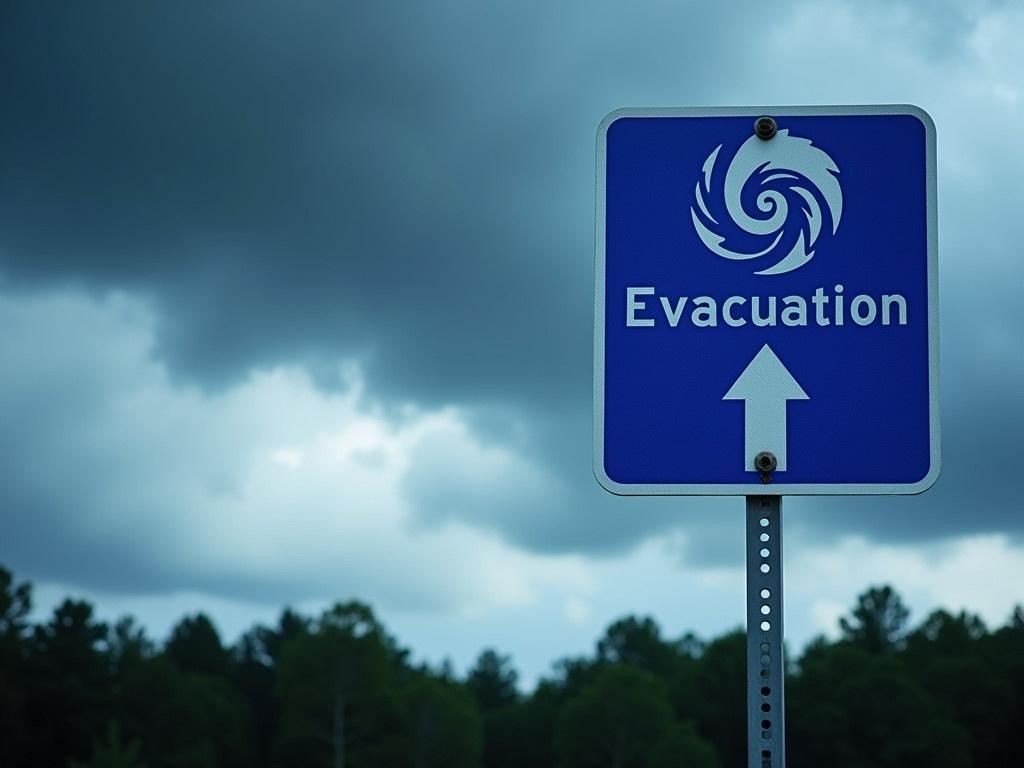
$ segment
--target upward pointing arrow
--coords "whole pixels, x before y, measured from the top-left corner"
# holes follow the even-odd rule
[[[757,471],[754,466],[754,458],[758,452],[768,451],[774,454],[777,460],[777,471],[785,471],[787,467],[786,449],[787,445],[786,400],[806,400],[810,398],[770,347],[766,343],[742,372],[727,393],[723,396],[723,400],[745,400],[745,431],[744,464],[746,471]]]

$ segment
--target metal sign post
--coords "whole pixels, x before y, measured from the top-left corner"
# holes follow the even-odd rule
[[[746,502],[747,640],[747,708],[748,768],[782,768],[785,764],[784,682],[785,674],[784,658],[781,496],[747,496]]]
[[[787,495],[919,494],[935,483],[940,467],[936,166],[935,127],[927,113],[911,105],[793,107],[628,108],[608,114],[597,131],[597,154],[594,373],[594,473],[603,488],[618,495],[731,495],[746,496],[749,768],[785,768],[781,496]]]

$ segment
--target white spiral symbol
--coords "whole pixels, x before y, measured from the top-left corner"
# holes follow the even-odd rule
[[[754,274],[776,276],[796,269],[810,261],[822,231],[824,218],[828,219],[832,236],[837,232],[842,213],[842,194],[838,178],[839,170],[832,158],[807,139],[792,136],[784,129],[768,142],[753,135],[740,146],[724,174],[715,174],[715,166],[722,144],[715,148],[704,162],[701,180],[696,185],[696,206],[691,206],[692,219],[698,236],[713,253],[730,260],[746,260],[772,256],[782,256],[774,264]],[[728,242],[731,228],[741,231],[731,233],[746,243],[746,248],[729,247]],[[721,195],[712,195],[716,182],[721,190]],[[750,213],[744,206],[744,201],[757,212]]]

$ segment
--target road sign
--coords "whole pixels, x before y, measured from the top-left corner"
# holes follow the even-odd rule
[[[618,494],[876,494],[924,492],[936,479],[939,469],[935,131],[929,115],[913,106],[624,109],[609,114],[598,131],[594,466],[601,485]],[[754,462],[760,453],[773,455],[774,471],[763,474]]]

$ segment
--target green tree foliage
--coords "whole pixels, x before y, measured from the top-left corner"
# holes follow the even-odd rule
[[[611,624],[597,644],[597,657],[599,661],[633,667],[664,679],[672,675],[678,659],[675,649],[661,638],[659,627],[651,617],[638,618],[630,616]]]
[[[691,724],[676,721],[664,684],[650,674],[629,666],[612,665],[601,668],[593,682],[564,705],[558,719],[556,735],[556,747],[561,768],[660,768],[664,766],[692,766],[696,768],[711,768],[717,765],[713,748],[697,736]]]
[[[223,646],[216,628],[205,614],[198,613],[193,616],[184,618],[173,628],[165,649],[166,657],[182,671],[214,677],[227,677],[229,670],[229,653]]]
[[[145,768],[145,764],[140,760],[140,746],[138,742],[127,744],[123,743],[119,724],[115,721],[109,721],[105,742],[95,744],[92,758],[87,762],[80,762],[72,760],[69,764],[69,768]]]
[[[483,738],[481,716],[472,696],[464,687],[443,678],[439,679],[427,673],[413,675],[402,692],[401,701],[407,747],[401,763],[416,768],[474,768],[479,765]]]
[[[514,704],[518,698],[517,683],[518,675],[512,665],[510,657],[500,655],[492,649],[487,649],[480,654],[475,665],[468,674],[466,684],[482,710],[486,712],[496,710]]]
[[[1015,630],[1024,631],[1024,606],[1016,605],[1014,608],[1009,624],[1010,628]]]
[[[581,766],[632,768],[746,768],[745,697],[745,634],[737,630],[705,643],[691,635],[667,639],[652,618],[627,616],[611,624],[598,640],[593,655],[562,660],[529,694],[519,690],[512,659],[493,650],[485,650],[461,681],[446,662],[439,670],[413,664],[364,603],[338,604],[315,620],[286,609],[274,627],[255,626],[228,649],[209,618],[195,613],[176,624],[163,648],[154,644],[128,616],[109,626],[96,620],[88,603],[67,599],[41,622],[30,621],[31,589],[0,567],[0,765],[4,768],[218,768],[316,766],[339,768],[570,768]],[[1017,606],[1004,627],[992,630],[970,612],[935,611],[916,627],[908,627],[906,607],[890,587],[867,590],[841,623],[838,643],[819,639],[808,646],[787,677],[788,757],[791,768],[992,768],[1020,764],[1019,735],[1024,726],[1024,610]]]
[[[717,752],[713,745],[699,736],[692,722],[685,721],[678,723],[654,745],[650,755],[650,768],[717,768],[720,764]]]
[[[70,758],[86,758],[90,754],[93,741],[104,729],[113,687],[104,647],[107,636],[107,625],[94,620],[92,607],[86,602],[67,599],[57,607],[48,623],[36,626],[29,640],[25,679],[32,682],[24,690],[24,722],[27,735],[38,751],[38,765],[63,765]]]
[[[962,611],[956,615],[940,610],[931,614],[922,625],[908,637],[904,658],[915,679],[919,680],[932,699],[941,705],[967,732],[976,766],[1001,765],[1005,753],[1004,738],[1014,725],[1013,715],[1017,693],[999,666],[998,659],[986,659],[986,649],[990,646],[989,633],[980,618]]]
[[[556,747],[561,768],[645,768],[650,764],[652,747],[673,725],[674,718],[664,685],[644,672],[624,666],[613,666],[600,670],[594,682],[565,704],[559,716],[556,732]]]
[[[29,626],[27,618],[31,610],[31,587],[28,583],[15,584],[13,574],[5,568],[0,565],[0,638],[4,641],[11,639],[20,639],[26,632]]]
[[[30,681],[25,679],[28,648],[25,640],[29,632],[28,616],[31,610],[31,588],[27,583],[16,584],[10,571],[0,566],[0,765],[15,765],[24,750],[22,743],[25,735],[24,709],[24,695]]]
[[[146,636],[144,630],[136,624],[134,619],[128,615],[118,620],[115,624],[107,639],[107,650],[110,667],[116,681],[121,681],[127,676],[129,672],[154,654],[154,645]]]
[[[280,702],[276,692],[276,672],[281,656],[282,647],[291,640],[309,632],[309,620],[290,609],[284,609],[276,627],[255,626],[241,637],[233,650],[232,677],[236,688],[248,704],[247,722],[254,759],[254,767],[271,766],[277,738],[281,714]]]
[[[556,759],[554,748],[555,725],[560,709],[568,696],[560,681],[542,680],[530,697],[507,707],[485,713],[486,734],[483,765],[489,768],[550,768],[555,765]]]
[[[980,639],[976,651],[977,657],[984,666],[987,674],[997,679],[1012,692],[1003,712],[995,712],[994,707],[986,707],[987,702],[976,696],[975,705],[981,717],[992,716],[996,721],[1009,724],[992,739],[997,743],[995,755],[988,764],[976,761],[978,765],[1012,765],[1020,761],[1019,735],[1024,728],[1024,623],[1021,609],[1018,605],[1008,625]],[[1002,701],[995,706],[1003,706]]]
[[[123,721],[128,733],[143,744],[143,756],[150,768],[223,768],[248,765],[249,747],[245,705],[240,695],[226,680],[183,671],[163,654],[145,660],[131,669],[123,683]]]
[[[329,765],[338,768],[370,762],[371,754],[390,737],[384,725],[395,720],[397,705],[393,693],[395,686],[393,659],[389,653],[390,643],[368,606],[354,602],[337,605],[325,613],[311,631],[296,636],[283,646],[277,674],[277,690],[282,702],[281,752],[291,761],[301,761],[308,765]]]
[[[839,619],[844,639],[861,647],[871,653],[882,653],[897,649],[903,639],[909,616],[909,612],[896,592],[889,585],[870,589],[859,597],[857,606],[853,609],[851,617]]]
[[[694,673],[692,710],[699,732],[713,743],[724,768],[746,768],[746,633],[736,630],[713,641],[706,647]]]
[[[509,656],[502,655],[491,648],[481,653],[466,679],[466,686],[474,698],[483,716],[484,740],[484,765],[500,768],[527,765],[523,761],[527,759],[521,739],[527,724],[525,720],[526,711],[521,701],[517,687],[518,676]]]
[[[789,763],[795,768],[825,765],[847,768],[870,766],[889,768],[933,765],[949,767],[973,765],[965,753],[966,732],[951,721],[907,671],[901,659],[888,655],[873,654],[853,643],[833,645],[820,642],[808,650],[802,661],[800,675],[789,682],[787,709]]]

